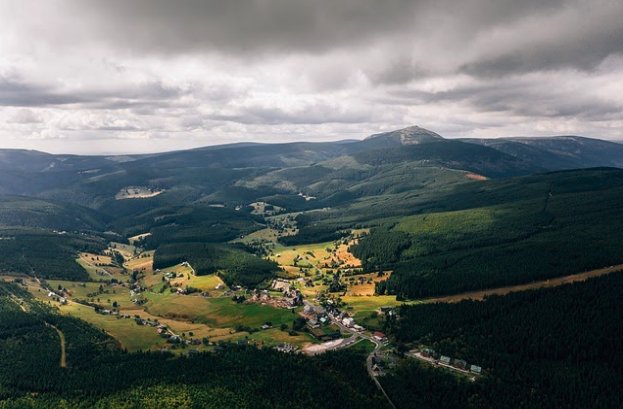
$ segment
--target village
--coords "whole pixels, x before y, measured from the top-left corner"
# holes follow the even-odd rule
[[[269,250],[265,256],[278,262],[282,273],[263,287],[250,289],[237,286],[228,287],[217,275],[199,276],[188,261],[166,269],[152,269],[153,252],[145,252],[130,244],[113,243],[103,254],[82,254],[77,261],[93,276],[93,281],[80,283],[38,280],[38,286],[27,285],[30,291],[38,295],[43,291],[46,299],[62,312],[75,314],[112,334],[123,344],[138,349],[148,348],[188,354],[221,349],[229,342],[273,348],[283,353],[314,355],[345,348],[358,348],[366,351],[368,373],[374,378],[383,375],[402,359],[416,359],[426,364],[445,368],[460,375],[479,376],[483,372],[480,366],[439,354],[428,348],[419,346],[405,353],[397,351],[386,334],[380,330],[383,317],[396,317],[398,303],[374,295],[374,283],[392,273],[366,274],[361,270],[361,263],[347,250],[357,236],[352,235],[336,242],[293,247],[281,246],[273,239],[261,244]]]

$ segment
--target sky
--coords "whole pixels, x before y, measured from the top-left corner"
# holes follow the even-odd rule
[[[0,0],[0,148],[26,148],[58,153],[126,153],[153,152],[235,142],[319,141],[360,138],[376,133],[418,124],[447,137],[480,137],[578,135],[615,140],[623,138],[623,1],[613,0],[131,0]]]

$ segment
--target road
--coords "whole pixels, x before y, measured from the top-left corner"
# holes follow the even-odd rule
[[[62,331],[60,330],[55,326],[47,322],[45,322],[46,325],[54,329],[57,333],[59,337],[61,351],[60,362],[59,364],[61,368],[66,368],[67,366],[66,353],[66,344],[65,337]]]
[[[45,325],[52,328],[56,331],[59,336],[61,353],[60,360],[59,364],[61,368],[66,368],[67,364],[66,363],[66,343],[64,334],[55,326],[45,321],[44,322]],[[28,312],[28,310],[24,304],[23,300],[14,294],[9,292],[9,298],[15,302],[20,308],[24,312]]]
[[[488,289],[475,291],[452,295],[418,300],[418,302],[435,303],[455,303],[466,300],[471,300],[482,301],[486,296],[497,295],[505,295],[514,292],[518,292],[536,289],[549,288],[579,282],[585,281],[591,278],[605,275],[619,271],[623,271],[623,264],[620,264],[575,274],[522,284],[510,286]]]
[[[345,331],[374,343],[375,347],[373,351],[368,355],[366,359],[366,363],[367,371],[369,375],[386,399],[388,403],[393,409],[397,409],[396,405],[392,401],[389,396],[384,389],[379,380],[373,369],[374,364],[373,359],[383,346],[381,342],[373,337],[363,332],[357,332],[350,328],[345,326],[340,322],[336,319],[331,316],[332,322],[336,324],[341,330]]]

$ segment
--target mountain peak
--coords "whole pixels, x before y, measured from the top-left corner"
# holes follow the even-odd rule
[[[403,145],[411,145],[438,141],[444,139],[439,134],[418,126],[412,126],[393,131],[371,135],[366,140],[375,139],[391,139]]]

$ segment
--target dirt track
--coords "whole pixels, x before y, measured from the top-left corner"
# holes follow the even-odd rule
[[[466,300],[483,300],[486,296],[495,295],[505,295],[510,293],[536,289],[555,287],[576,282],[585,281],[590,278],[606,275],[614,272],[623,270],[623,264],[612,266],[575,274],[530,283],[476,291],[448,296],[438,297],[422,300],[424,302],[437,302],[454,303]]]
[[[54,329],[58,333],[60,341],[61,355],[59,364],[61,368],[65,368],[67,367],[66,360],[66,346],[65,337],[62,331],[61,331],[55,326],[46,322],[46,325]]]

